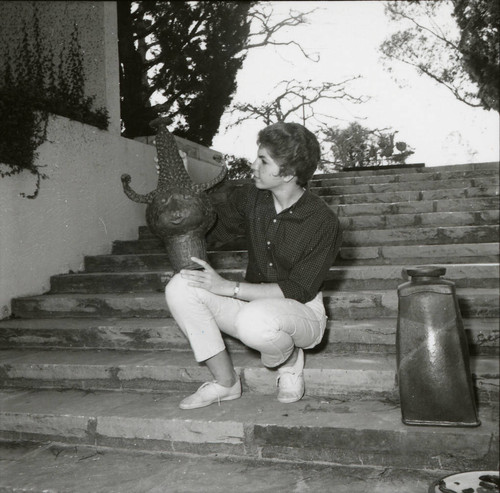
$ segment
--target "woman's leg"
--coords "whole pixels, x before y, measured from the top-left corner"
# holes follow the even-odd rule
[[[270,367],[278,367],[278,400],[283,403],[291,403],[300,400],[305,392],[305,385],[303,373],[304,363],[304,355],[302,349],[313,347],[321,341],[326,324],[326,319],[321,293],[309,304],[302,304],[294,300],[282,299],[257,300],[250,303],[239,311],[236,321],[237,337],[247,345],[261,352],[261,358],[264,365]]]
[[[182,331],[190,342],[196,361],[203,362],[208,360],[225,350],[225,345],[220,331],[226,328],[230,332],[234,331],[233,326],[238,312],[245,303],[241,300],[215,295],[206,290],[189,286],[187,281],[177,274],[170,280],[165,289],[166,302],[172,315]]]
[[[253,301],[242,307],[237,314],[235,323],[236,331],[235,336],[248,346],[259,351],[264,365],[268,367],[276,367],[288,361],[285,366],[294,364],[299,353],[294,348],[312,348],[320,342],[326,326],[326,318],[321,293],[311,303],[303,304],[291,299],[265,299]]]
[[[216,381],[221,385],[225,387],[232,387],[236,383],[239,378],[234,369],[234,367],[228,352],[226,349],[208,359],[204,361]]]
[[[241,385],[239,377],[236,373],[233,365],[222,338],[219,326],[227,327],[231,332],[238,311],[245,302],[226,297],[217,296],[205,290],[188,286],[188,282],[179,275],[175,275],[165,288],[166,301],[172,315],[189,341],[197,361],[205,363],[214,378],[214,382],[206,382],[193,394],[182,400],[179,405],[183,409],[191,409],[204,407],[216,402],[236,399],[241,396]]]

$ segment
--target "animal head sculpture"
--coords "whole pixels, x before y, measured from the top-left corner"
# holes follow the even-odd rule
[[[146,221],[151,231],[163,240],[172,264],[176,272],[182,268],[200,268],[189,260],[190,256],[195,256],[206,259],[205,235],[212,226],[215,220],[215,212],[205,191],[222,181],[228,171],[224,166],[218,176],[209,182],[201,184],[196,184],[192,182],[186,170],[174,137],[167,129],[168,119],[159,118],[152,121],[150,125],[158,127],[156,142],[159,172],[157,188],[149,193],[144,195],[138,194],[130,188],[131,175],[125,174],[121,176],[122,183],[125,194],[133,201],[148,204],[146,211]]]

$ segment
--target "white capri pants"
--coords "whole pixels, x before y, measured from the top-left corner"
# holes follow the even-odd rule
[[[238,339],[246,345],[260,352],[262,363],[267,367],[275,367],[286,361],[296,347],[307,349],[316,346],[322,340],[327,320],[321,292],[312,300],[304,304],[292,299],[280,298],[260,299],[249,302],[233,298],[213,294],[206,290],[188,285],[188,280],[182,278],[180,274],[176,274],[169,282],[165,289],[166,302],[172,315],[189,341],[196,361],[201,362],[211,358],[226,348],[220,331]]]

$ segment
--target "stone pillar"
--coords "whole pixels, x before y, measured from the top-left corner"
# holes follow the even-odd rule
[[[53,50],[56,68],[62,48],[68,47],[75,23],[78,29],[80,45],[82,49],[85,80],[84,92],[86,96],[95,97],[95,108],[106,107],[110,118],[109,132],[120,135],[119,64],[118,57],[117,24],[116,1],[48,1],[44,2],[0,1],[0,71],[5,63],[5,49],[10,48],[10,54],[18,47],[23,35],[23,23],[27,26],[29,35],[32,27],[35,10],[38,14],[42,42]]]

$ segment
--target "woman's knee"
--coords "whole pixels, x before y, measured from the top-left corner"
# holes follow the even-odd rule
[[[271,307],[267,300],[256,300],[249,303],[242,308],[236,317],[235,324],[240,340],[251,347],[257,347],[262,344],[265,344],[273,340],[279,328],[278,320],[273,312]]]
[[[179,273],[176,273],[165,286],[165,295],[167,303],[170,303],[176,300],[180,300],[185,299],[188,292],[191,288],[188,284],[188,281],[182,277]]]

